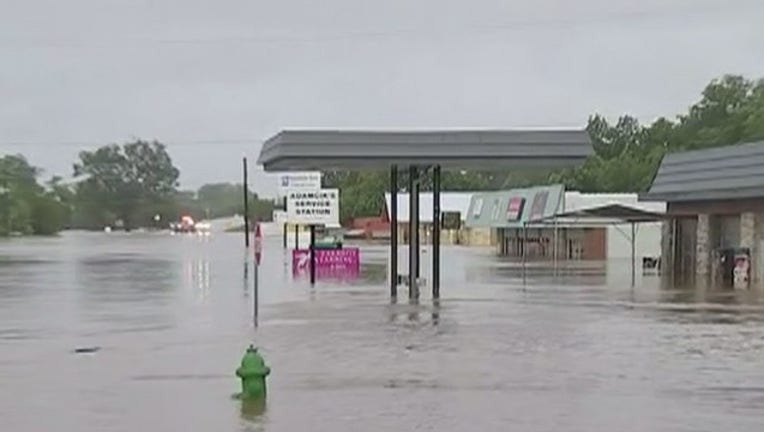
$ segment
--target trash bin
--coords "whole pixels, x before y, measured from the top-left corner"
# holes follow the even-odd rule
[[[739,248],[734,250],[734,256],[733,260],[734,264],[733,273],[733,287],[736,289],[748,289],[750,281],[750,248]]]

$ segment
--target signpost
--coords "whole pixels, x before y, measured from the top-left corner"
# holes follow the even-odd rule
[[[316,261],[317,253],[315,249],[316,231],[316,226],[339,226],[339,189],[321,189],[321,172],[305,172],[303,173],[286,173],[281,175],[279,181],[280,191],[285,198],[286,222],[295,226],[295,253],[300,250],[298,238],[300,226],[310,226],[310,245],[308,251],[310,266],[310,281],[312,286],[315,282],[317,265]],[[293,266],[298,261],[293,252]]]
[[[351,247],[352,248],[332,249],[318,249],[314,251],[314,256],[316,273],[341,278],[349,278],[356,277],[360,271],[360,255],[359,248]],[[292,251],[292,271],[294,276],[310,273],[311,259],[311,254],[309,249],[297,249]]]
[[[289,191],[287,198],[287,219],[291,224],[308,225],[322,225],[331,226],[339,224],[339,189],[318,189],[311,191]]]
[[[308,172],[289,172],[279,174],[278,189],[279,187],[279,195],[284,199],[284,211],[286,212],[289,206],[287,196],[292,192],[317,191],[321,189],[321,171],[310,171]],[[287,245],[287,228],[288,224],[294,225],[295,231],[295,249],[299,248],[299,223],[287,217],[287,223],[283,223],[284,231],[283,237],[284,249]]]
[[[259,267],[262,256],[262,235],[260,223],[256,223],[254,233],[254,256],[255,260],[254,265],[254,278],[253,309],[254,325],[258,326],[259,294]]]

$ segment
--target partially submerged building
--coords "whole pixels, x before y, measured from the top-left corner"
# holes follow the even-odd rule
[[[470,229],[487,228],[492,230],[498,255],[513,258],[533,260],[588,261],[601,261],[630,258],[633,250],[636,260],[641,263],[643,259],[657,259],[660,255],[661,223],[657,221],[665,210],[665,203],[639,203],[637,194],[590,194],[573,191],[566,191],[563,185],[544,186],[474,194],[467,216],[466,225]],[[632,238],[632,224],[634,220],[639,220],[634,229]],[[643,216],[636,219],[632,218],[634,214]],[[598,215],[598,210],[609,210]]]
[[[649,191],[640,199],[666,201],[668,218],[663,227],[662,257],[665,280],[674,285],[686,285],[710,283],[716,286],[732,286],[737,278],[738,286],[764,286],[764,142],[745,144],[665,155]]]
[[[442,215],[441,232],[441,243],[446,244],[455,244],[471,246],[490,246],[492,241],[490,228],[480,227],[471,228],[466,226],[465,223],[473,192],[441,192],[440,199],[440,207]],[[421,192],[419,206],[420,238],[421,244],[431,244],[433,228],[433,194],[429,192]],[[398,238],[402,240],[404,244],[408,243],[410,216],[409,204],[410,200],[408,193],[397,193],[397,207],[398,213],[397,222]],[[384,215],[390,222],[391,194],[385,193],[385,211]]]

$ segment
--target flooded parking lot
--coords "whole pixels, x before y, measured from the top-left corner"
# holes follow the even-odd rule
[[[386,281],[387,247],[362,246],[362,278],[348,282],[321,282],[311,289],[305,280],[294,280],[280,238],[267,238],[260,276],[261,317],[257,330],[252,323],[252,272],[239,235],[216,235],[208,239],[150,234],[67,234],[59,238],[9,240],[0,243],[0,426],[7,431],[71,430],[86,431],[187,430],[246,431],[342,430],[535,431],[760,431],[764,426],[764,308],[760,294],[660,289],[656,276],[641,277],[635,290],[629,287],[628,266],[609,266],[605,271],[563,272],[557,277],[532,265],[524,277],[517,265],[498,261],[486,250],[450,247],[443,250],[442,300],[434,304],[426,294],[418,304],[409,304],[404,287],[396,304],[389,299]],[[256,342],[272,369],[267,407],[251,407],[230,398],[239,388],[233,372],[247,344]]]

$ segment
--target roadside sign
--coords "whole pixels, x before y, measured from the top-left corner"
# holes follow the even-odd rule
[[[292,224],[307,225],[322,225],[331,226],[339,224],[339,189],[321,189],[312,191],[290,191],[287,197],[287,222]]]
[[[292,191],[313,191],[321,189],[321,172],[290,172],[279,174],[279,180],[278,182],[279,192],[281,196],[287,196],[288,193]]]
[[[256,223],[254,237],[254,250],[256,265],[260,265],[262,254],[262,235],[260,223]]]

